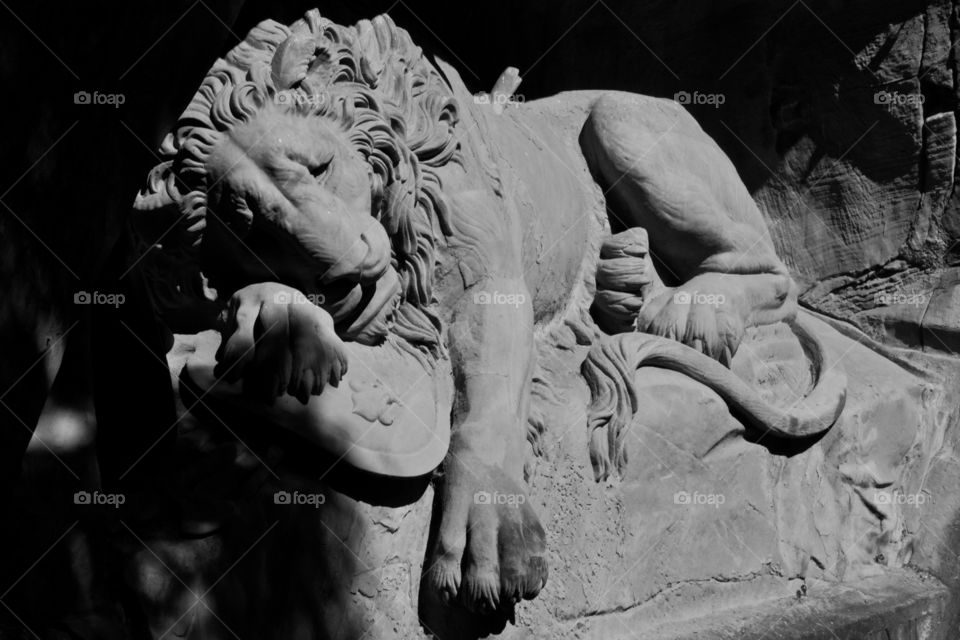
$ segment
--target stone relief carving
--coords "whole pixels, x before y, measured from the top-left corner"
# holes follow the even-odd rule
[[[739,452],[746,441],[807,450],[849,414],[848,381],[836,352],[853,348],[824,322],[798,310],[795,284],[775,252],[762,215],[728,159],[685,110],[672,101],[610,91],[572,92],[524,104],[474,99],[453,67],[428,57],[386,15],[345,28],[312,11],[293,26],[264,21],[210,71],[161,149],[162,157],[135,203],[134,227],[146,247],[157,307],[175,334],[199,334],[179,376],[181,398],[208,399],[214,409],[256,416],[265,429],[286,429],[387,486],[393,479],[422,477],[440,467],[431,546],[422,567],[424,586],[444,601],[483,615],[508,610],[545,589],[552,557],[550,524],[539,519],[531,496],[563,395],[577,375],[589,391],[582,419],[595,481],[629,483],[628,439],[640,422],[667,438],[676,424],[678,446],[698,447],[692,425],[717,395],[737,419],[732,428],[712,417],[702,436],[713,444],[695,456],[700,461],[727,446]],[[658,385],[673,399],[696,398],[676,416],[646,404]],[[890,480],[864,480],[864,452],[841,468],[854,484],[876,490]],[[811,555],[797,552],[782,574],[794,580]],[[492,93],[516,90],[517,74],[508,72]],[[787,361],[774,375],[747,369]],[[798,532],[794,551],[816,537]],[[764,351],[773,343],[792,345],[782,352]],[[784,482],[777,491],[789,495],[797,486]],[[855,417],[866,403],[858,395]]]

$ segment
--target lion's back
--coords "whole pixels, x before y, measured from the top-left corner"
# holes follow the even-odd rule
[[[577,137],[586,112],[575,104],[566,110],[556,110],[554,99],[509,106],[497,115],[491,106],[455,89],[460,107],[461,121],[458,126],[474,129],[480,135],[464,137],[483,145],[482,158],[476,167],[497,183],[506,215],[514,217],[515,225],[511,225],[522,238],[522,258],[524,278],[532,295],[536,322],[542,323],[560,314],[569,304],[593,257],[598,254],[600,232],[607,222],[603,195],[591,176],[578,144]],[[485,163],[490,166],[485,169],[479,168]]]

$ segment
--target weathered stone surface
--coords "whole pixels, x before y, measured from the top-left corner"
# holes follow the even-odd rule
[[[831,640],[837,638],[892,640],[945,640],[950,637],[950,630],[938,628],[938,621],[946,614],[949,591],[935,579],[909,572],[895,572],[887,576],[866,579],[850,585],[813,584],[803,592],[799,591],[790,598],[744,608],[735,612],[715,612],[697,619],[662,625],[649,630],[650,637],[661,637],[667,640],[761,640],[765,638],[776,640]],[[615,624],[595,624],[586,637],[628,638],[635,628],[633,620],[624,619]]]
[[[957,353],[960,348],[960,288],[960,271],[955,267],[944,272],[933,293],[929,303],[926,307],[922,322],[922,335],[924,348],[933,351],[952,353]]]

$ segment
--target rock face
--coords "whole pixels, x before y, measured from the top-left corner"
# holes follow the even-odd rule
[[[777,140],[798,134],[797,141],[785,151],[775,178],[756,191],[756,198],[777,221],[781,246],[793,266],[811,283],[803,301],[832,315],[851,320],[876,337],[883,336],[893,342],[938,351],[948,351],[956,333],[956,322],[944,323],[937,311],[952,297],[951,254],[957,241],[953,199],[956,143],[955,53],[951,47],[955,7],[948,3],[932,3],[924,10],[875,34],[846,64],[831,68],[810,58],[806,68],[793,68],[800,81],[800,93],[773,105]],[[788,122],[784,113],[794,108],[806,116],[803,124]],[[934,310],[930,325],[925,314]],[[813,88],[830,86],[830,92]]]

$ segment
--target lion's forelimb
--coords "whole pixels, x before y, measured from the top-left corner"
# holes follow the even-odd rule
[[[450,351],[457,389],[453,410],[451,451],[455,456],[459,447],[469,448],[492,464],[505,465],[521,475],[525,431],[533,357],[533,314],[531,297],[522,279],[505,279],[489,278],[468,289],[456,305],[449,330]]]

